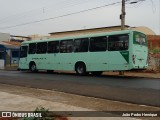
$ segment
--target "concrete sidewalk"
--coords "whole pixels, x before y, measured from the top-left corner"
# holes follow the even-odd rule
[[[47,108],[51,111],[93,111],[95,110],[80,107],[69,105],[57,102],[53,102],[30,97],[20,95],[16,95],[4,92],[0,92],[0,102],[1,100],[0,107],[0,111],[34,111],[36,107],[41,106],[45,106],[45,108]],[[136,120],[138,119],[131,118],[113,117],[86,117],[69,117],[66,119],[71,120],[123,120]]]
[[[41,106],[44,107],[50,111],[120,111],[159,111],[160,109],[160,108],[148,106],[143,106],[126,103],[124,103],[116,101],[112,101],[95,98],[93,98],[81,96],[69,94],[53,91],[28,88],[16,86],[6,85],[0,84],[0,111],[34,111],[37,107]],[[70,117],[69,120],[135,120],[135,118],[121,117]],[[155,118],[152,119],[155,120]],[[148,118],[151,119],[153,118]]]

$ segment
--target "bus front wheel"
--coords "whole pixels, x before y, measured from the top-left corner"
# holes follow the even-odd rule
[[[83,63],[77,63],[75,69],[76,73],[79,75],[87,75],[86,68],[85,64]]]
[[[33,72],[37,72],[36,65],[35,63],[31,63],[30,66],[30,71]]]

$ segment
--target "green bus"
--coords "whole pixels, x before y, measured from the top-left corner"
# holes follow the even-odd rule
[[[45,70],[48,72],[52,72],[55,70],[72,71],[76,71],[77,74],[81,75],[85,75],[89,73],[95,75],[99,75],[105,71],[119,71],[142,70],[148,67],[147,57],[148,59],[148,48],[146,35],[140,32],[131,30],[124,30],[122,31],[118,31],[103,33],[95,33],[81,36],[77,36],[61,38],[54,38],[43,40],[37,40],[27,41],[23,42],[20,48],[20,52],[19,69],[22,70],[30,70],[33,72],[40,70]]]

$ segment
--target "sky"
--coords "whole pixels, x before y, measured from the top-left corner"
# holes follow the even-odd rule
[[[121,13],[121,0],[0,0],[0,33],[9,33],[12,35],[22,35],[26,36],[36,34],[47,35],[48,33],[55,32],[75,30],[95,28],[102,27],[112,26],[116,26],[121,24],[119,17]],[[132,27],[143,26],[149,27],[151,29],[157,34],[160,35],[160,0],[127,0],[126,5],[126,24]],[[88,11],[84,12],[79,11],[82,11],[98,7],[106,5],[106,7],[101,7],[101,8]],[[134,1],[140,1],[135,4],[130,4]],[[110,5],[113,3],[117,3],[118,4]],[[72,14],[79,12],[78,14]]]

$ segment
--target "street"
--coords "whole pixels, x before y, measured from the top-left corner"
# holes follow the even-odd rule
[[[103,75],[99,77],[91,76],[78,76],[74,74],[70,73],[66,74],[67,73],[59,73],[47,74],[46,72],[32,73],[28,72],[12,71],[0,71],[0,84],[7,84],[21,86],[33,88],[37,88],[51,90],[59,91],[69,93],[86,96],[105,99],[116,101],[139,104],[141,105],[160,106],[160,101],[159,103],[160,95],[160,80],[158,79],[147,78],[129,77],[115,76],[111,76]]]

